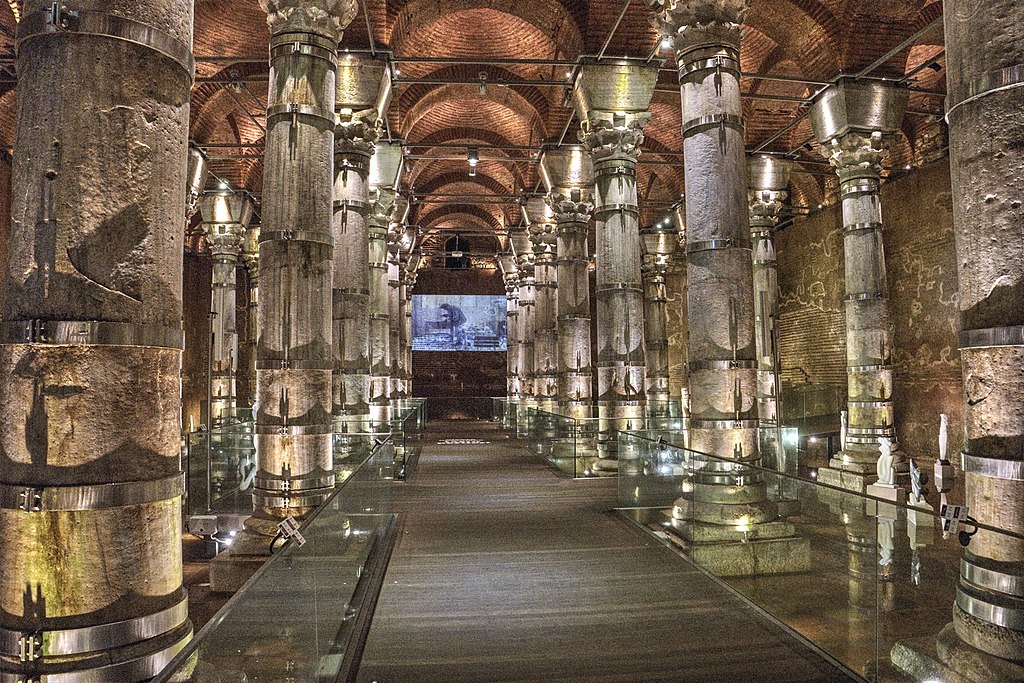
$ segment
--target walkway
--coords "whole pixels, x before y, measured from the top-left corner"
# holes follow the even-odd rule
[[[614,505],[615,481],[574,481],[561,477],[487,423],[434,423],[411,482],[399,485],[394,506],[405,522],[389,568],[368,639],[359,678],[363,682],[622,681],[781,682],[846,680],[844,676],[789,636],[766,621],[667,548],[608,512]],[[437,445],[444,438],[478,438],[491,442],[485,445]]]

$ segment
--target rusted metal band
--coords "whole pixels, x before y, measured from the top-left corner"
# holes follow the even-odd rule
[[[179,328],[101,321],[73,321],[33,320],[0,323],[0,345],[36,344],[57,345],[150,347],[180,350],[184,349],[184,331]]]
[[[993,328],[961,331],[959,339],[959,349],[973,349],[997,347],[1003,347],[1024,346],[1024,326],[1009,326],[1011,327]]]
[[[125,507],[165,501],[181,496],[185,493],[184,473],[177,473],[170,476],[155,480],[72,486],[40,486],[0,483],[0,508],[18,510],[30,513],[84,511]]]

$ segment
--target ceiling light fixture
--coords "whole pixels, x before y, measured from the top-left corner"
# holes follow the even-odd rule
[[[468,147],[467,158],[470,169],[469,174],[470,177],[476,177],[476,169],[479,162],[479,153],[477,147]]]

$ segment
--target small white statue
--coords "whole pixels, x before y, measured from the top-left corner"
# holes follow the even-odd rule
[[[878,485],[891,487],[895,487],[895,475],[894,458],[892,454],[892,440],[886,437],[879,437],[878,440],[880,447],[880,456],[877,463]]]
[[[844,410],[841,413],[840,445],[840,449],[845,451],[846,445],[846,440],[848,428],[848,411]]]
[[[880,550],[879,559],[879,565],[882,567],[887,567],[891,565],[893,561],[893,555],[895,547],[894,538],[894,521],[890,519],[879,519],[877,531],[877,542]]]
[[[910,469],[912,496],[911,504],[918,504],[922,502],[922,495],[921,472],[916,463],[912,458],[909,462]]]
[[[947,460],[948,432],[948,414],[940,414],[939,442],[939,459],[943,461]]]

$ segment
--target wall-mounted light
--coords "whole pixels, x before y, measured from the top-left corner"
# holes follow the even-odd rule
[[[479,154],[478,149],[474,147],[470,147],[468,150],[468,163],[470,168],[469,175],[471,177],[476,177],[476,169],[479,162]]]

